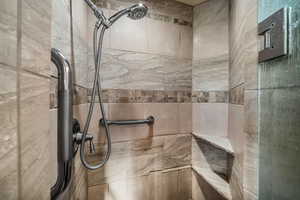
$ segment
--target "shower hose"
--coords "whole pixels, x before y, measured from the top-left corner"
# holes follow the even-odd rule
[[[92,94],[87,117],[86,122],[84,126],[81,144],[80,147],[80,157],[83,164],[87,169],[94,170],[103,167],[109,159],[111,152],[111,139],[109,130],[106,118],[105,112],[101,95],[101,85],[100,76],[101,60],[102,52],[103,38],[107,27],[103,25],[101,21],[98,21],[95,26],[93,36],[93,53],[94,57],[95,71],[93,83]],[[93,165],[87,162],[85,154],[85,142],[88,131],[93,113],[95,104],[96,92],[98,95],[100,108],[104,124],[105,133],[107,141],[107,150],[105,154],[104,159],[99,163]]]

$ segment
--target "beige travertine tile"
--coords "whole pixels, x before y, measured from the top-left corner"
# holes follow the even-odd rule
[[[241,177],[237,171],[233,168],[233,169],[230,180],[229,182],[232,196],[232,199],[244,199],[243,195],[244,195],[243,185],[241,181]]]
[[[204,91],[227,91],[229,87],[228,84],[229,71],[228,70],[229,67],[228,54],[222,54],[224,55],[212,56],[212,57],[199,60],[193,60],[193,90]]]
[[[150,176],[140,176],[142,177],[131,178],[127,179],[126,187],[127,193],[125,198],[123,199],[130,200],[138,200],[142,199],[149,200],[150,194],[152,192],[149,187],[150,180]]]
[[[112,89],[135,90],[158,90],[169,91],[180,90],[187,91],[191,90],[192,63],[191,59],[179,58],[172,56],[145,53],[141,52],[127,51],[115,49],[104,49],[103,54],[101,75],[103,80],[102,85],[102,89]],[[88,72],[88,77],[89,87],[91,87],[94,74],[94,67],[91,62]],[[93,61],[92,57],[89,57],[89,62]]]
[[[110,200],[117,199],[121,199],[126,198],[127,194],[127,190],[126,186],[127,180],[121,179],[119,180],[117,180],[109,184],[109,190],[108,199]]]
[[[71,39],[70,18],[70,1],[66,0],[61,0],[63,1],[53,1],[52,6],[51,30],[51,47],[59,49],[68,60],[71,61]],[[57,69],[53,62],[50,67],[51,75],[53,75],[57,77]]]
[[[206,199],[202,190],[203,186],[201,188],[200,181],[201,179],[200,178],[193,170],[192,172],[192,199],[202,200],[206,200]]]
[[[258,199],[258,191],[259,187],[258,184],[259,176],[258,172],[259,158],[259,149],[258,136],[253,134],[250,134],[246,133],[245,156],[244,154],[244,171],[243,176],[244,194],[245,200],[254,200]]]
[[[193,103],[193,132],[195,132],[201,134],[209,135],[222,136],[226,137],[227,135],[228,119],[228,104],[226,103]]]
[[[189,26],[180,26],[178,27],[179,29],[180,36],[179,45],[179,49],[177,49],[176,54],[179,58],[187,58],[192,59],[193,55],[193,28]]]
[[[149,172],[183,166],[190,165],[191,161],[191,136],[187,135],[172,136],[165,136],[155,137],[148,139],[139,140],[128,142],[112,143],[112,152],[111,157],[107,164],[101,169],[88,172],[89,176],[88,181],[90,186],[101,184],[132,176],[141,175],[147,175]],[[98,155],[90,157],[90,162],[97,162],[104,157]],[[106,146],[99,147],[97,147],[97,152],[101,152],[102,156]]]
[[[1,0],[0,13],[1,13],[0,22],[1,27],[3,27],[0,31],[0,46],[2,47],[0,53],[0,58],[1,64],[2,64],[15,67],[17,62],[16,56],[17,46],[17,0],[3,0],[2,2]]]
[[[228,29],[229,11],[229,0],[211,0],[199,5],[194,8],[193,27],[194,47],[193,54],[193,59],[197,60],[207,58],[228,54],[229,43],[229,39],[228,35],[229,33]]]
[[[192,131],[192,104],[190,103],[179,103],[179,132],[182,133],[191,133]]]
[[[175,134],[179,133],[179,108],[178,110],[179,104],[177,103],[167,103],[169,104],[163,103],[148,103],[144,104],[145,108],[145,112],[144,116],[152,116],[156,119],[153,125],[153,136],[170,134]]]
[[[198,143],[196,139],[193,136],[192,141],[192,166],[195,166],[203,168],[210,168],[210,166],[207,159],[204,154],[200,148]]]
[[[169,171],[162,171],[152,172],[148,175],[129,177],[131,178],[121,179],[105,184],[98,185],[89,187],[89,200],[95,200],[99,199],[104,200],[138,200],[142,199],[149,200],[189,200],[191,196],[191,168],[181,169],[176,169]]]
[[[50,38],[51,30],[51,22],[52,0],[46,0],[41,2],[33,0],[25,0],[21,2],[22,6],[22,27],[21,32],[22,36],[20,41],[22,46],[22,64],[21,69],[45,75],[49,75],[50,71],[50,59],[51,37]]]
[[[150,19],[148,19],[147,30],[147,51],[150,53],[158,54],[163,55],[175,56],[178,49],[180,45],[180,40],[179,42],[180,37],[179,26],[176,25],[172,23],[166,22]]]
[[[258,106],[257,99],[258,91],[254,90],[245,90],[245,123],[244,127],[245,135],[245,144],[244,167],[244,184],[245,200],[256,200],[258,197],[258,164],[259,156],[258,147],[259,149],[258,142],[258,129],[257,125],[258,121]]]
[[[73,190],[72,194],[75,199],[86,200],[88,199],[88,195],[87,174],[87,170],[82,164],[78,153],[75,158],[75,173],[74,177]]]
[[[88,199],[91,200],[111,200],[110,198],[109,189],[109,185],[107,184],[101,184],[103,185],[99,185],[93,186],[88,188]]]
[[[192,199],[203,200],[223,200],[228,199],[223,197],[223,196],[216,192],[216,189],[211,186],[203,177],[199,175],[193,170],[192,173]],[[217,181],[213,179],[217,177],[208,177],[214,182],[216,182]],[[224,187],[221,183],[221,188],[224,188]],[[225,186],[226,190],[227,188]]]
[[[237,105],[229,104],[229,120],[228,135],[232,145],[234,149],[235,154],[239,154],[243,152],[244,150],[244,144],[245,140],[244,131],[244,122],[245,124],[244,117],[244,106],[240,105]]]
[[[182,169],[176,169],[175,167],[175,169],[167,171],[163,171],[155,172],[150,174],[152,180],[152,184],[154,183],[153,187],[153,191],[152,195],[150,199],[157,200],[187,200],[191,198],[191,170],[190,168]]]
[[[244,82],[245,82],[245,89],[257,89],[257,63],[258,47],[257,24],[257,0],[250,0],[242,1],[234,0],[231,2],[230,25],[230,52],[231,56],[230,77],[230,88],[234,87]]]
[[[235,158],[233,164],[233,171],[234,169],[237,174],[236,175],[238,178],[239,184],[242,185],[243,179],[243,171],[244,163],[243,158],[244,160],[245,142],[245,136],[243,128],[244,126],[244,106],[229,104],[229,126],[228,130],[229,138],[233,147],[234,151]]]
[[[178,199],[178,192],[177,194],[178,188],[178,171],[172,171],[168,173],[161,173],[160,177],[161,185],[162,183],[161,193],[158,194],[159,198],[156,199],[166,199],[164,200],[173,199]]]
[[[187,200],[192,199],[192,170],[189,168],[185,169],[179,170],[178,175],[178,199],[183,200]]]
[[[230,104],[229,107],[229,137],[233,146],[235,154],[235,158],[233,162],[232,171],[232,173],[230,179],[230,185],[232,192],[233,197],[234,199],[238,199],[242,198],[243,192],[244,169],[244,165],[245,147],[245,142],[244,125],[244,106],[240,105],[236,105]]]
[[[18,198],[18,150],[17,119],[17,75],[15,71],[5,67],[0,63],[0,78],[1,82],[0,91],[0,121],[1,119],[0,143],[0,199],[4,199],[11,200]]]
[[[144,18],[139,20],[133,20],[124,16],[117,21],[115,23],[111,28],[111,34],[110,47],[114,49],[133,51],[143,52],[147,52],[147,28],[148,18]],[[117,11],[115,10],[111,10],[111,13],[115,13]]]
[[[139,104],[123,103],[119,103],[113,104],[115,103],[110,103],[109,106],[109,115],[108,115],[110,120],[119,120],[138,119],[143,119],[144,117],[144,104]]]
[[[257,122],[258,124],[258,91],[256,90],[245,90],[245,105],[244,103],[245,114],[244,131],[252,135],[257,135],[258,127]]]
[[[49,139],[49,132],[50,134],[49,125],[50,125],[49,102],[50,84],[49,79],[37,76],[25,72],[20,74],[20,117],[19,115],[20,123],[20,149],[21,175],[20,179],[21,183],[21,192],[20,197],[23,199],[49,199],[50,195],[49,188],[55,183],[55,178],[52,173],[55,168],[55,162],[53,162],[48,158],[52,158],[52,143]],[[37,180],[39,180],[39,185],[35,184]]]
[[[228,90],[229,68],[229,32],[228,28],[229,14],[229,0],[210,0],[194,7],[193,28],[193,90],[210,91],[217,91]]]
[[[214,192],[214,194],[212,195],[220,196],[222,200],[223,199],[227,199],[231,200],[231,194],[229,184],[210,169],[208,168],[204,168],[193,166],[193,171],[195,171],[203,180],[205,182],[211,187],[213,188]],[[208,192],[206,191],[204,190],[204,192]],[[219,199],[218,197],[217,199]]]
[[[89,8],[84,1],[76,1],[72,3],[72,26],[72,43],[73,47],[72,51],[74,54],[72,59],[72,63],[74,76],[74,80],[76,84],[85,87],[89,87],[88,82],[88,73],[89,69],[88,65],[89,61],[88,52],[88,45],[92,45],[94,43],[89,43],[88,36],[93,34],[93,30],[88,30],[88,14]],[[93,51],[91,48],[90,50],[92,53]],[[91,61],[95,60],[91,58]]]
[[[49,139],[50,129],[49,131],[50,119],[49,110],[50,80],[44,77],[49,76],[50,72],[51,24],[52,1],[48,0],[45,1],[25,0],[20,2],[20,11],[22,19],[20,33],[22,36],[20,41],[21,51],[20,64],[21,62],[20,70],[22,70],[19,81],[20,85],[19,125],[20,129],[19,138],[20,144],[20,199],[50,199],[50,194],[49,188],[55,183],[54,169],[57,167],[49,158],[53,158],[52,153],[52,143]],[[34,74],[41,74],[44,76],[33,75]],[[38,186],[36,183],[37,179],[39,182]],[[23,72],[30,71],[31,73]]]

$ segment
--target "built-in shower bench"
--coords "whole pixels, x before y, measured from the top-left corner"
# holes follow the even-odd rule
[[[234,156],[234,151],[231,144],[229,139],[226,137],[207,135],[197,133],[193,133],[193,155],[192,168],[195,173],[209,185],[211,189],[220,195],[222,199],[231,200],[232,198],[229,181],[231,174]]]

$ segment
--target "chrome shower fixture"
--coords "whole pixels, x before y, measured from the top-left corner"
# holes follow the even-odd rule
[[[116,13],[109,18],[109,21],[110,25],[111,25],[121,17],[127,14],[128,17],[134,20],[137,20],[142,18],[146,16],[148,9],[144,4],[140,3],[138,4],[136,4],[128,8],[122,10]]]
[[[104,12],[100,9],[98,9],[98,7],[90,0],[85,0],[85,1],[92,10],[93,11],[95,16],[100,20],[104,22],[108,21],[107,20],[103,13]]]
[[[148,11],[148,10],[147,6],[141,3],[137,4],[134,5],[128,8],[126,8],[118,12],[113,15],[108,19],[105,16],[102,10],[97,7],[91,0],[85,0],[88,5],[93,11],[95,15],[101,22],[101,24],[105,25],[107,28],[109,27],[121,17],[127,14],[128,17],[134,20],[137,20],[142,18],[145,17]]]
[[[140,19],[146,16],[148,9],[144,4],[136,4],[128,8],[122,10],[116,13],[109,18],[108,19],[104,16],[103,11],[98,8],[91,0],[84,0],[93,11],[98,20],[95,25],[94,29],[93,40],[93,48],[95,69],[91,99],[91,100],[87,117],[82,133],[78,135],[77,140],[80,145],[80,156],[82,163],[87,169],[94,170],[103,167],[107,162],[110,156],[111,152],[111,140],[110,131],[108,126],[110,121],[106,119],[105,115],[106,116],[103,104],[101,92],[101,81],[100,81],[102,49],[104,35],[106,30],[115,22],[120,18],[125,15],[134,20]],[[102,117],[101,125],[104,126],[105,133],[107,141],[107,150],[104,156],[103,160],[96,164],[89,164],[86,158],[85,147],[85,141],[93,141],[93,138],[88,136],[88,132],[92,117],[97,94],[99,99],[99,104]],[[151,120],[146,121],[147,124],[153,121],[151,117]],[[123,122],[117,122],[120,123],[125,123]],[[143,120],[142,123],[145,123]]]
[[[148,11],[147,5],[146,7],[145,5],[140,3],[141,4],[137,4],[129,8],[130,10],[130,11],[128,15],[128,17],[134,20],[137,20],[142,18],[145,17]]]

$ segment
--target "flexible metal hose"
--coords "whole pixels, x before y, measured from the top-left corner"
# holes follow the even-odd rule
[[[85,167],[91,170],[94,170],[103,167],[108,160],[110,156],[111,152],[111,139],[109,130],[108,126],[101,96],[101,88],[100,75],[101,61],[102,51],[103,39],[106,28],[107,27],[103,26],[101,27],[99,39],[98,36],[98,32],[100,28],[101,24],[101,22],[97,22],[94,29],[93,42],[93,48],[95,67],[95,72],[93,84],[92,95],[86,122],[84,128],[83,133],[80,150],[80,157],[82,162]],[[100,163],[93,165],[89,164],[86,160],[85,153],[85,140],[87,135],[91,120],[94,109],[95,99],[96,95],[96,91],[98,93],[100,109],[104,123],[105,132],[107,140],[107,151],[104,158]]]

